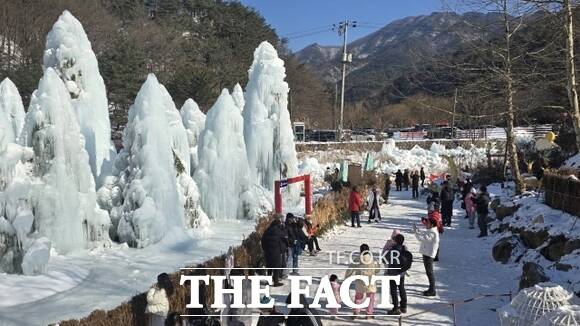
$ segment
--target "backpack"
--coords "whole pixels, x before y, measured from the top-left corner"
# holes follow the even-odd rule
[[[412,265],[413,261],[413,256],[410,251],[409,251],[405,249],[400,252],[399,261],[400,259],[401,274],[404,273],[410,269]]]

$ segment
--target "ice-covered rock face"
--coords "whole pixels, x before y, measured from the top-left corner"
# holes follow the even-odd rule
[[[253,218],[255,211],[255,200],[250,188],[250,175],[243,135],[244,124],[239,109],[228,92],[225,88],[216,102],[207,114],[206,125],[200,136],[198,146],[198,155],[199,165],[194,175],[200,190],[202,207],[209,217],[215,219]]]
[[[242,111],[244,110],[245,102],[245,96],[243,91],[242,88],[238,82],[234,87],[231,95],[237,107]]]
[[[197,151],[198,139],[201,132],[205,127],[206,116],[200,109],[197,103],[192,99],[185,100],[185,102],[180,111],[182,122],[186,130],[188,138],[191,161],[190,166],[191,164],[190,174],[193,175],[197,166]]]
[[[68,92],[55,70],[48,68],[32,98],[20,141],[34,150],[34,172],[40,179],[41,183],[35,186],[33,191],[34,225],[39,235],[48,238],[59,252],[66,252],[85,247],[92,243],[100,243],[108,241],[107,231],[110,221],[107,213],[97,207],[94,181],[88,162],[88,156],[84,148],[79,126],[75,116]]]
[[[134,103],[129,110],[129,119],[123,134],[123,150],[119,153],[116,165],[120,172],[117,182],[117,187],[112,185],[108,191],[99,190],[99,193],[112,194],[118,189],[122,192],[121,205],[111,209],[113,228],[112,235],[120,241],[128,243],[132,246],[143,247],[159,241],[169,232],[174,233],[184,229],[184,211],[180,201],[180,196],[176,179],[175,161],[172,146],[172,133],[168,132],[167,111],[167,95],[162,85],[158,83],[155,76],[151,74],[141,88]]]
[[[98,63],[86,34],[80,22],[69,11],[64,11],[52,28],[47,37],[43,63],[43,69],[53,68],[64,82],[71,99],[81,131],[85,139],[85,148],[89,156],[90,165],[93,176],[99,186],[103,177],[110,174],[111,164],[115,151],[111,144],[111,132],[105,84],[99,72]]]
[[[3,143],[16,143],[20,135],[24,122],[25,113],[21,97],[15,85],[10,79],[6,78],[0,84],[0,127],[2,135],[0,135],[0,148]]]
[[[267,189],[273,190],[274,181],[280,178],[292,177],[297,175],[297,160],[293,133],[289,113],[287,108],[289,87],[284,80],[286,76],[284,62],[279,58],[274,47],[267,42],[263,42],[255,51],[253,63],[249,71],[249,81],[246,88],[246,104],[243,112],[244,120],[244,135],[246,143],[250,168],[260,184]],[[288,187],[284,198],[295,202],[299,196],[298,187]]]

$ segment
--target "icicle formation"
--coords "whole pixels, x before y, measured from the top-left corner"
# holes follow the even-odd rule
[[[165,114],[168,124],[168,130],[170,134],[171,146],[173,153],[174,163],[174,167],[177,177],[177,181],[180,202],[184,210],[185,225],[187,228],[202,229],[209,227],[209,220],[206,214],[201,208],[199,201],[200,197],[197,185],[191,176],[190,151],[188,134],[184,126],[180,113],[176,108],[174,102],[164,86],[160,84],[161,92],[162,90],[165,109]]]
[[[188,175],[190,172],[190,158],[188,136],[182,121],[180,114],[175,105],[169,93],[163,85],[159,84],[161,90],[163,95],[163,104],[168,124],[168,128],[166,132],[168,132],[170,137],[170,145],[174,152],[173,154],[178,157],[184,169],[178,168],[178,173],[185,171]]]
[[[111,132],[105,84],[99,72],[97,60],[86,34],[80,22],[69,11],[64,11],[49,33],[47,37],[43,68],[53,68],[64,82],[72,100],[80,128],[85,140],[85,148],[88,152],[91,171],[98,185],[100,186],[102,177],[110,174],[111,164],[115,151],[111,144]]]
[[[261,185],[267,189],[273,190],[274,180],[284,177],[292,177],[297,175],[297,160],[293,134],[287,104],[287,100],[289,89],[288,85],[284,80],[286,75],[283,61],[279,59],[275,48],[267,42],[262,42],[254,53],[254,61],[249,71],[249,80],[246,90],[246,104],[243,112],[244,120],[244,134],[247,147],[249,164],[252,171]],[[291,191],[284,198],[296,201],[299,195],[297,187],[290,187]]]
[[[176,179],[174,153],[171,146],[173,134],[168,133],[167,112],[167,94],[154,75],[150,74],[138,94],[134,104],[130,107],[128,122],[123,133],[123,150],[119,153],[115,165],[119,172],[118,186],[111,187],[116,195],[111,205],[120,205],[111,209],[111,217],[113,224],[111,236],[134,247],[143,247],[158,242],[169,232],[184,229],[184,211],[179,199],[179,194]],[[106,185],[110,185],[111,180],[107,179]],[[100,195],[106,190],[100,189]]]
[[[244,93],[239,83],[237,83],[234,87],[231,95],[237,107],[242,111],[244,110],[245,102]]]
[[[187,99],[183,105],[180,111],[182,122],[186,130],[188,139],[191,161],[191,167],[190,174],[193,175],[197,166],[197,153],[198,139],[201,132],[205,127],[206,116],[199,108],[198,104],[192,99]]]
[[[250,178],[246,150],[243,138],[243,120],[239,110],[235,104],[227,89],[224,89],[216,102],[208,113],[205,128],[200,135],[198,153],[199,165],[194,176],[200,188],[202,207],[211,218],[217,219],[252,218],[254,214],[255,201],[250,190]]]
[[[102,242],[108,240],[107,232],[110,222],[108,214],[97,207],[94,180],[88,164],[88,156],[84,148],[78,123],[75,117],[69,94],[55,70],[48,68],[45,73],[32,97],[21,138],[23,144],[33,148],[35,173],[39,176],[43,184],[36,186],[34,192],[34,224],[39,234],[50,239],[58,251],[66,252],[85,247],[92,242]]]
[[[3,129],[3,141],[6,143],[16,143],[20,135],[24,122],[24,118],[25,114],[23,104],[18,90],[14,84],[10,79],[6,78],[0,84],[0,129]],[[2,150],[2,140],[0,140],[0,150]]]
[[[21,264],[25,254],[34,242],[32,235],[33,231],[32,224],[34,219],[31,204],[31,193],[32,179],[30,171],[32,170],[31,163],[27,163],[34,157],[32,149],[12,143],[7,143],[0,147],[0,272],[13,273],[23,273]],[[3,129],[0,129],[0,144],[3,137]]]
[[[557,309],[562,306],[568,305],[573,295],[557,284],[551,283],[540,283],[533,287],[522,289],[510,304],[498,309],[501,325],[518,326],[523,326],[532,325],[537,321],[545,314]]]

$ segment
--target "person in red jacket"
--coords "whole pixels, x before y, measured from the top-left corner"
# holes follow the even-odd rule
[[[360,222],[360,211],[362,210],[363,200],[363,199],[358,190],[358,186],[354,186],[351,192],[349,199],[349,209],[351,213],[351,226],[355,228],[355,221],[356,219],[357,227],[360,228],[361,227]]]

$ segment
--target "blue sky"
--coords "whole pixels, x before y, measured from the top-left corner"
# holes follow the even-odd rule
[[[330,29],[332,24],[346,19],[355,20],[364,24],[360,27],[349,31],[349,40],[354,40],[377,30],[377,26],[382,26],[394,20],[408,16],[420,15],[442,10],[443,5],[441,0],[239,0],[244,4],[257,9],[271,26],[275,28],[279,36],[295,36],[290,38],[290,46],[292,50],[299,50],[308,45],[315,42],[324,45],[336,45],[341,43],[341,39],[335,32],[329,31],[323,32],[326,28]],[[315,35],[303,36],[308,33]],[[298,32],[309,31],[304,33]]]

